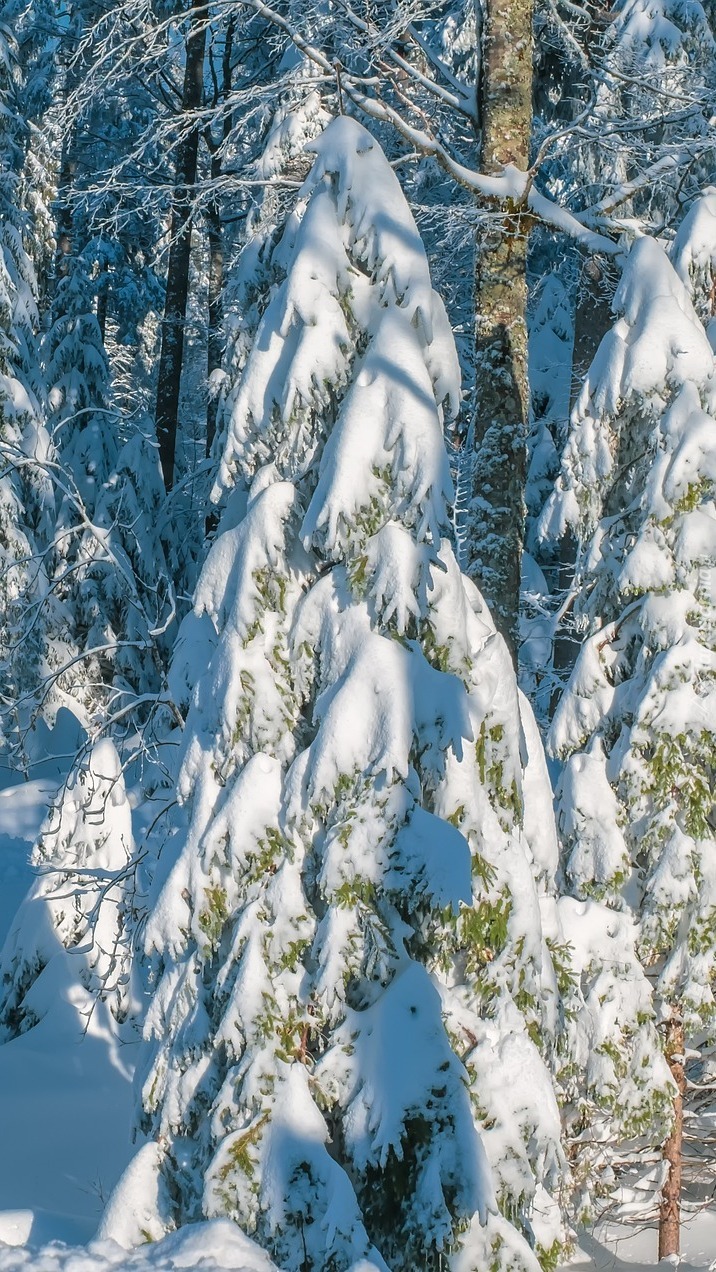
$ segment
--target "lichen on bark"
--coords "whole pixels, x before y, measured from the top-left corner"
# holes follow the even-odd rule
[[[469,475],[466,568],[484,593],[502,633],[516,654],[521,562],[525,512],[524,501],[528,407],[526,304],[527,300],[527,252],[530,219],[524,207],[510,201],[499,210],[487,211],[480,219],[476,257],[476,364],[475,409],[468,436],[466,463]],[[479,91],[481,135],[481,170],[496,174],[509,164],[524,170],[528,167],[532,114],[532,0],[494,0],[485,11]]]

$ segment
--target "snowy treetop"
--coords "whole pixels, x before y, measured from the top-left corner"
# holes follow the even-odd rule
[[[396,178],[380,147],[354,119],[335,119],[318,140],[308,145],[318,156],[302,192],[302,215],[294,215],[273,254],[274,267],[281,273],[290,259],[290,273],[277,287],[262,318],[256,342],[229,408],[229,436],[214,497],[233,485],[237,467],[246,479],[273,455],[281,477],[303,473],[324,441],[318,415],[333,403],[339,416],[322,460],[319,485],[309,509],[303,533],[306,540],[320,535],[330,555],[353,534],[385,487],[388,473],[396,480],[396,515],[411,511],[435,542],[445,521],[445,502],[452,499],[452,486],[442,444],[441,403],[454,415],[460,403],[459,371],[456,350],[442,302],[432,289],[425,251]],[[340,401],[340,387],[347,383],[356,358],[361,366],[344,401]],[[367,480],[355,482],[357,455]]]
[[[714,312],[714,289],[716,277],[716,188],[710,186],[705,189],[700,197],[694,203],[680,225],[671,248],[671,258],[677,273],[692,294],[694,305],[705,326],[712,347],[716,352],[716,316]]]
[[[699,0],[625,0],[616,7],[610,38],[617,47],[620,62],[632,68],[642,67],[653,73],[667,74],[675,65],[687,61],[695,46],[714,48],[714,38],[706,12]]]
[[[659,419],[671,395],[689,383],[710,397],[713,393],[714,355],[687,288],[662,247],[649,237],[638,238],[631,250],[612,304],[618,320],[601,342],[573,412],[570,434],[564,453],[560,477],[539,521],[542,538],[560,538],[569,526],[594,528],[601,511],[603,496],[614,477],[617,454],[628,459],[619,443],[623,435],[628,447],[630,412],[639,411]]]

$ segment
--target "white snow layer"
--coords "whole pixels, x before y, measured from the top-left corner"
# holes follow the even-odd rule
[[[85,1248],[68,1246],[56,1241],[36,1250],[0,1244],[0,1269],[4,1272],[67,1272],[110,1272],[115,1269],[125,1272],[163,1272],[170,1269],[200,1268],[210,1272],[227,1269],[231,1272],[276,1272],[275,1266],[261,1249],[229,1221],[216,1220],[185,1227],[160,1241],[147,1243],[131,1253],[115,1240],[98,1238]],[[4,1231],[0,1214],[0,1239]]]

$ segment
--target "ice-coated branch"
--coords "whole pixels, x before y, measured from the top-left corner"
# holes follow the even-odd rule
[[[461,186],[488,201],[512,208],[521,206],[546,224],[577,240],[590,250],[616,256],[621,249],[615,241],[584,226],[580,218],[545,195],[534,189],[532,175],[507,164],[501,175],[490,176],[468,168],[451,154],[446,145],[426,130],[412,126],[402,114],[383,100],[378,93],[371,95],[364,91],[365,81],[357,80],[344,69],[341,82],[346,96],[365,114],[379,122],[390,124],[413,149],[436,160],[442,169]],[[260,0],[245,0],[250,7],[284,31],[302,54],[328,74],[334,69],[328,58],[315,46],[306,40],[289,20]],[[405,62],[405,74],[414,75],[413,66]]]

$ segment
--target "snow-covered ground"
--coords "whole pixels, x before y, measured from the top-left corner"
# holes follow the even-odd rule
[[[217,1222],[198,1226],[130,1254],[112,1242],[92,1242],[105,1202],[133,1153],[129,1130],[132,1120],[132,1073],[136,1040],[121,1037],[109,1013],[98,1007],[87,1023],[67,986],[59,986],[55,1003],[44,1020],[27,1034],[0,1047],[0,1272],[112,1272],[121,1268],[131,1272],[162,1272],[166,1269],[192,1267],[268,1272],[273,1265],[229,1223]],[[27,859],[57,785],[57,780],[48,777],[0,790],[0,945],[34,875]],[[656,1237],[654,1231],[621,1231],[613,1226],[582,1237],[569,1272],[639,1272],[656,1264]],[[684,1229],[682,1272],[716,1267],[716,1210],[699,1213]]]
[[[4,940],[12,919],[29,886],[32,877],[28,863],[28,855],[57,787],[57,779],[40,779],[0,790],[0,946]]]
[[[72,993],[59,990],[50,1013],[29,1033],[0,1047],[0,1240],[14,1244],[28,1241],[33,1245],[55,1239],[71,1242],[87,1241],[94,1233],[106,1198],[131,1156],[132,1072],[135,1042],[123,1042],[108,1025],[108,1015],[99,1005],[88,1025],[72,1000]],[[0,945],[33,876],[27,859],[58,782],[44,778],[0,791]]]
[[[167,1272],[171,1269],[198,1268],[211,1272],[215,1269],[230,1272],[274,1272],[274,1266],[264,1253],[227,1220],[189,1226],[171,1237],[129,1253],[112,1241],[94,1242],[83,1248],[72,1247],[59,1242],[53,1242],[34,1249],[0,1244],[0,1269],[4,1272],[120,1272]]]
[[[654,1228],[631,1229],[611,1224],[598,1229],[595,1235],[581,1234],[579,1248],[569,1266],[569,1272],[646,1272],[657,1264],[657,1234]],[[682,1256],[678,1266],[681,1272],[692,1272],[716,1269],[716,1210],[701,1211],[701,1213],[682,1226]],[[670,1261],[665,1261],[658,1266],[665,1268],[676,1266]]]

